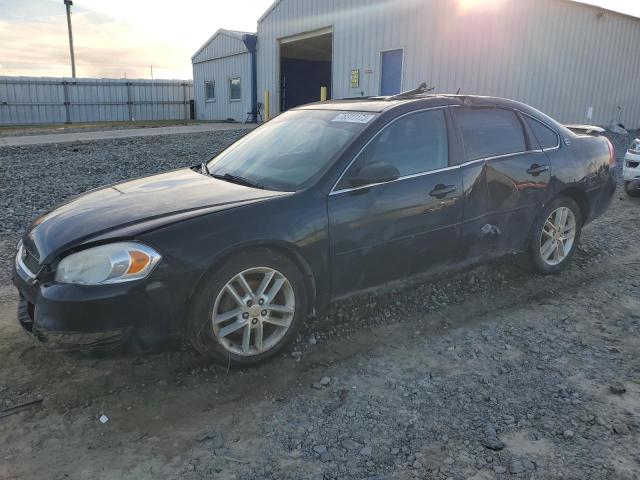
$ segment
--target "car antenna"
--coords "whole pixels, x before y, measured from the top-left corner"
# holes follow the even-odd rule
[[[461,88],[459,87],[456,93],[456,95],[459,95],[460,94]]]
[[[415,89],[399,93],[395,95],[387,97],[390,100],[395,100],[422,94],[425,94],[435,89],[435,87],[428,87],[426,82],[423,82]]]

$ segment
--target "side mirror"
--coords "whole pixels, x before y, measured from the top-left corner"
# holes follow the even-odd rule
[[[382,162],[377,162],[371,164],[365,165],[360,171],[356,172],[349,178],[349,182],[352,186],[356,187],[392,181],[397,179],[400,177],[400,173],[398,169],[392,165]]]

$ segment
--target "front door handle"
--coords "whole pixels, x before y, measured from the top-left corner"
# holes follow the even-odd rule
[[[437,184],[433,190],[429,192],[429,195],[436,198],[441,199],[447,195],[456,191],[457,187],[455,185],[451,185]]]
[[[543,165],[533,164],[527,171],[527,173],[533,176],[537,176],[544,172],[545,172],[549,170],[549,166],[547,165]]]

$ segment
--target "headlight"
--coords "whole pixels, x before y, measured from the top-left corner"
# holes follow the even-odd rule
[[[64,258],[59,262],[55,277],[56,282],[91,285],[120,283],[140,279],[146,277],[161,259],[161,255],[151,248],[143,244],[131,242],[121,242],[94,247],[70,255]]]

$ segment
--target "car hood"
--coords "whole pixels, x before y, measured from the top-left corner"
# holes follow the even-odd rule
[[[62,251],[82,243],[108,237],[109,232],[136,231],[132,226],[143,224],[150,229],[174,221],[288,194],[284,192],[262,190],[231,183],[200,174],[190,169],[182,169],[174,171],[133,180],[94,190],[70,200],[36,219],[23,239],[27,249],[43,263]]]

